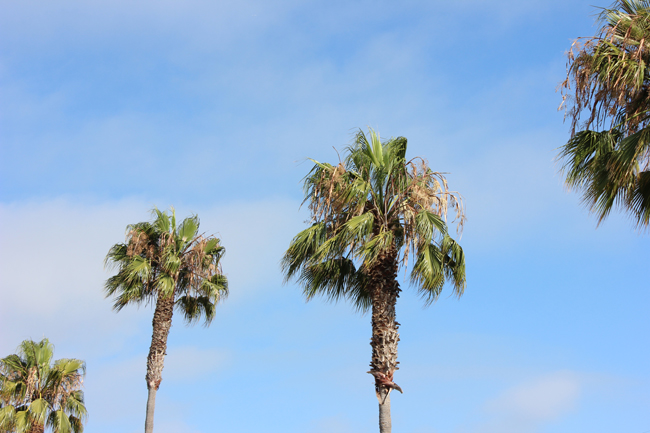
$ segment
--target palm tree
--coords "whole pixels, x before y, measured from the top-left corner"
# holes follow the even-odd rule
[[[83,393],[81,389],[85,372],[85,363],[77,359],[60,359],[51,364],[54,348],[46,338],[39,342],[24,340],[18,348],[18,353],[10,355],[0,360],[0,432],[33,433],[43,433],[46,426],[56,433],[83,433],[83,423],[87,416]]]
[[[219,263],[225,251],[216,237],[199,234],[199,220],[197,216],[188,217],[177,226],[174,208],[168,213],[155,209],[151,212],[156,216],[153,222],[144,222],[127,226],[126,243],[116,244],[109,250],[105,263],[117,267],[118,273],[107,280],[105,286],[106,297],[115,297],[114,309],[118,311],[130,303],[155,303],[152,340],[148,357],[146,379],[148,394],[145,425],[145,433],[152,433],[156,394],[161,382],[168,337],[171,325],[174,308],[180,311],[189,325],[203,318],[207,327],[214,317],[216,304],[228,295],[228,285]]]
[[[409,257],[414,256],[410,277],[427,304],[437,299],[446,281],[450,281],[457,296],[462,295],[465,285],[465,264],[463,250],[448,234],[445,220],[448,209],[453,208],[462,225],[464,218],[462,204],[458,195],[449,191],[444,177],[439,173],[433,172],[421,157],[406,161],[407,140],[402,137],[381,142],[379,135],[370,130],[370,141],[362,131],[358,132],[345,160],[337,165],[317,162],[304,181],[305,200],[309,205],[313,223],[293,239],[282,260],[282,267],[286,280],[297,278],[308,301],[320,294],[331,300],[348,299],[361,311],[372,310],[372,356],[369,373],[374,376],[376,395],[378,399],[380,433],[391,432],[390,393],[393,389],[402,390],[394,381],[394,373],[397,368],[398,323],[395,319],[395,305],[401,289],[397,281],[398,267],[407,266]]]
[[[581,190],[583,202],[598,218],[600,224],[616,206],[626,211],[639,229],[647,229],[650,222],[650,76],[647,66],[650,61],[650,0],[618,0],[612,7],[603,9],[599,17],[601,28],[595,37],[577,39],[568,54],[567,78],[562,84],[563,101],[569,101],[567,114],[571,119],[571,139],[560,150],[558,158],[562,160],[568,187]],[[582,115],[586,115],[586,121],[581,121]]]

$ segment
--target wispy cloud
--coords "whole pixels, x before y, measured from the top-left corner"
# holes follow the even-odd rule
[[[583,386],[583,380],[578,373],[571,371],[559,371],[531,379],[506,390],[486,403],[485,409],[489,419],[485,422],[460,431],[476,433],[533,433],[541,431],[547,425],[576,409],[581,397]]]

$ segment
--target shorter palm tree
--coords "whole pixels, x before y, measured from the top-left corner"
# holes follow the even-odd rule
[[[148,394],[145,422],[145,433],[153,432],[153,424],[156,394],[161,382],[168,337],[171,326],[174,309],[182,313],[187,323],[191,324],[203,318],[207,327],[214,317],[216,304],[228,295],[228,284],[219,263],[225,251],[216,237],[199,235],[199,220],[196,215],[186,218],[178,225],[173,207],[170,214],[156,209],[152,210],[155,217],[154,222],[143,222],[128,226],[126,243],[114,244],[106,257],[106,264],[116,266],[118,273],[105,282],[106,296],[115,298],[114,308],[118,311],[129,304],[155,303],[152,340],[148,357],[146,379]]]
[[[0,432],[33,433],[42,433],[47,426],[55,433],[83,433],[83,423],[87,416],[83,393],[81,389],[85,372],[85,363],[78,359],[60,359],[51,364],[54,348],[46,338],[39,342],[24,340],[18,348],[18,353],[10,355],[0,360]]]

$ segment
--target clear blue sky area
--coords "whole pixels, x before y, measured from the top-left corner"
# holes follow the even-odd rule
[[[358,128],[374,127],[383,137],[404,136],[409,140],[408,155],[425,157],[465,198],[468,220],[460,241],[467,256],[468,286],[460,301],[448,294],[427,309],[405,280],[397,308],[401,334],[397,380],[405,393],[392,396],[393,430],[403,433],[645,433],[650,432],[650,289],[648,285],[649,238],[618,212],[601,225],[580,204],[579,195],[565,190],[554,156],[570,135],[555,90],[565,75],[565,54],[575,37],[593,35],[596,10],[589,1],[294,1],[238,1],[5,0],[0,5],[0,356],[11,354],[23,339],[48,337],[56,346],[55,357],[76,357],[87,361],[85,389],[89,414],[87,433],[142,432],[146,399],[145,366],[151,335],[152,307],[128,308],[117,314],[103,297],[104,257],[111,245],[124,240],[126,225],[149,219],[150,208],[175,206],[180,216],[198,213],[203,231],[220,236],[227,251],[223,264],[232,291],[210,328],[187,327],[176,317],[156,409],[156,433],[259,432],[296,433],[361,433],[377,431],[377,403],[370,374],[370,318],[344,303],[330,304],[319,298],[306,304],[296,284],[283,285],[278,260],[309,217],[302,202],[301,180],[311,167],[308,157],[335,163]]]

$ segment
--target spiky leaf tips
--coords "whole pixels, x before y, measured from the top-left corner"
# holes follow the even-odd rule
[[[189,325],[202,319],[207,327],[214,318],[216,305],[228,295],[228,282],[221,270],[220,261],[225,251],[216,237],[199,234],[199,218],[194,215],[177,224],[174,208],[169,213],[153,209],[153,222],[143,222],[128,226],[126,243],[114,244],[106,258],[106,264],[117,268],[117,274],[107,280],[105,286],[106,296],[114,298],[114,308],[119,311],[130,303],[155,303],[152,341],[147,361],[146,381],[148,390],[148,397],[145,427],[147,433],[153,432],[153,417],[155,406],[155,395],[161,383],[168,338],[174,310],[178,310]]]
[[[344,161],[334,165],[313,160],[314,166],[304,180],[305,199],[312,216],[312,225],[295,236],[281,261],[286,280],[295,279],[302,285],[304,296],[309,300],[319,295],[332,300],[347,299],[360,311],[372,310],[373,336],[371,340],[373,351],[370,373],[375,377],[375,387],[380,404],[380,423],[383,432],[390,431],[389,394],[392,389],[402,390],[392,379],[397,366],[398,324],[395,319],[395,306],[400,290],[397,280],[397,269],[412,262],[410,278],[428,304],[437,298],[446,282],[452,282],[455,295],[462,295],[465,285],[465,263],[462,248],[448,235],[447,216],[450,210],[461,229],[465,218],[460,194],[450,190],[443,174],[432,171],[423,158],[406,159],[407,140],[402,137],[382,141],[374,130],[367,135],[358,131]]]
[[[24,340],[18,348],[18,353],[0,359],[0,432],[32,433],[44,431],[47,426],[55,433],[83,433],[83,423],[87,417],[82,386],[85,373],[85,363],[77,359],[60,359],[52,362],[54,347],[46,338],[39,342]]]
[[[600,30],[596,36],[576,40],[568,53],[567,78],[562,84],[563,102],[567,102],[567,114],[571,121],[571,139],[560,150],[558,158],[562,160],[567,186],[581,190],[583,202],[602,222],[616,206],[622,209],[632,218],[638,229],[647,229],[650,221],[650,76],[647,66],[650,59],[650,0],[618,0],[612,7],[603,9],[599,16]]]

